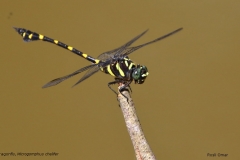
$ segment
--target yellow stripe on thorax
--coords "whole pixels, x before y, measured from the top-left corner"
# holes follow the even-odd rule
[[[116,65],[116,67],[122,77],[126,76],[125,75],[121,68],[120,67],[118,62]]]
[[[130,70],[132,68],[133,64],[134,63],[130,63],[129,67],[127,68]]]
[[[111,70],[110,65],[108,65],[107,68],[108,73],[113,76],[115,77],[115,76]]]
[[[124,61],[126,66],[128,67],[128,63],[126,59],[125,61]]]

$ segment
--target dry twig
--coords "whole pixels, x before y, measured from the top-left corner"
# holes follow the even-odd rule
[[[149,146],[145,137],[139,121],[137,116],[135,108],[133,102],[132,98],[131,98],[128,90],[121,92],[128,98],[128,102],[127,103],[127,99],[120,94],[118,95],[118,99],[120,104],[128,131],[129,134],[135,151],[136,157],[137,160],[154,160],[156,159],[154,155]]]

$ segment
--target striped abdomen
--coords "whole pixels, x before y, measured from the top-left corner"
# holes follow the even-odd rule
[[[32,31],[21,28],[18,28],[14,27],[15,30],[23,37],[24,41],[28,42],[37,40],[41,40],[55,44],[72,52],[82,57],[95,64],[97,64],[101,61],[99,60],[94,58],[74,48],[57,40],[52,39],[43,35],[33,32]]]

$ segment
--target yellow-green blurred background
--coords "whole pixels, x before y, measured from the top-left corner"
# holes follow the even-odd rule
[[[150,74],[146,81],[143,85],[131,85],[133,90],[132,96],[146,137],[157,159],[176,160],[200,160],[209,159],[207,153],[217,153],[228,154],[227,159],[235,160],[240,158],[239,150],[240,146],[240,48],[240,2],[236,0],[210,0],[194,1],[184,0],[180,1],[156,0],[143,1],[133,0],[113,1],[109,0],[95,1],[60,1],[2,0],[0,7],[0,50],[1,54],[0,63],[0,71],[1,75],[0,84],[1,92],[0,107],[0,153],[13,152],[38,152],[42,153],[51,152],[56,152],[60,155],[53,157],[0,157],[0,159],[58,159],[62,160],[71,159],[97,159],[112,160],[135,159],[133,148],[115,95],[108,88],[106,84],[114,78],[102,73],[97,74],[75,87],[71,88],[81,76],[74,77],[59,85],[45,89],[41,88],[44,84],[53,79],[70,73],[89,64],[89,62],[61,48],[45,42],[35,42],[25,43],[17,33],[13,30],[12,26],[25,28],[59,40],[95,57],[101,53],[118,47],[149,27],[150,31],[133,45],[140,44],[154,39],[183,26],[182,31],[162,41],[143,48],[133,53],[130,58],[136,62],[147,66]]]

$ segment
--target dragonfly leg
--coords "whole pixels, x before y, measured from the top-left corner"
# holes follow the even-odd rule
[[[110,82],[109,81],[108,86],[114,93],[118,95],[118,93],[114,90],[112,89],[110,85],[112,85],[118,83],[118,81],[112,81],[114,82]]]
[[[127,103],[129,104],[128,97],[127,97],[121,92],[123,91],[127,88],[125,87],[123,88],[122,86],[119,90],[120,94],[127,99]]]
[[[108,87],[116,94],[118,95],[118,93],[114,90],[112,89],[111,85],[116,84],[118,83],[119,85],[119,89],[118,90],[121,95],[126,98],[128,103],[129,103],[128,99],[123,93],[122,95],[122,91],[127,90],[128,87],[132,93],[132,91],[130,85],[128,85],[132,82],[128,82],[122,83],[119,79],[115,79],[115,81],[111,82],[108,83]]]
[[[127,100],[127,103],[129,103],[128,99],[123,93],[122,95],[122,91],[127,90],[129,90],[126,88],[129,88],[131,92],[132,92],[131,88],[129,84],[132,82],[130,81],[131,82],[127,82],[120,87],[119,90],[119,91],[123,97],[124,96]]]
[[[130,84],[128,87],[132,94],[132,90],[130,86]]]

